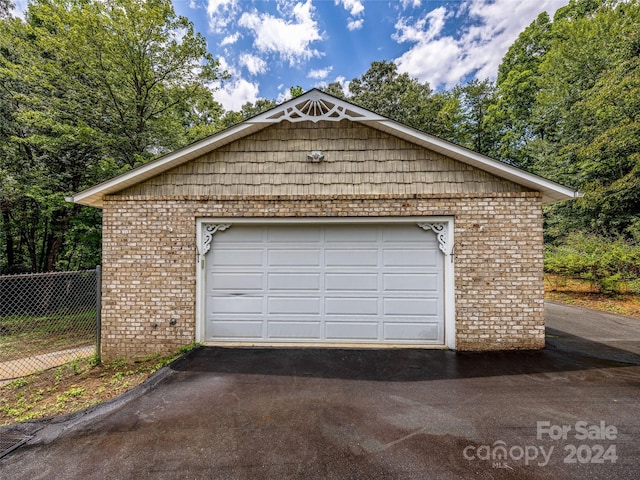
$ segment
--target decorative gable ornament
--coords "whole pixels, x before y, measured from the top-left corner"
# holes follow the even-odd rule
[[[316,123],[320,121],[329,121],[338,122],[346,119],[362,121],[371,120],[381,120],[383,117],[365,110],[322,94],[320,91],[313,91],[308,94],[302,96],[299,102],[294,99],[271,112],[266,112],[266,115],[260,117],[261,121],[272,123],[278,123],[284,120],[291,122],[295,122],[310,121]]]
[[[213,237],[217,232],[221,232],[228,229],[232,225],[228,224],[207,224],[204,228],[203,234],[201,254],[204,255],[210,250]]]

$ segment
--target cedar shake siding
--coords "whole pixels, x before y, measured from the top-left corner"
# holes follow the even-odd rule
[[[222,147],[204,156],[122,191],[121,195],[145,195],[150,197],[173,195],[202,196],[239,195],[371,195],[501,193],[526,191],[521,186],[370,127],[344,120],[338,123],[323,121],[317,123],[305,122],[293,124],[286,122],[268,127],[255,134]],[[315,163],[308,160],[307,153],[320,150],[324,156],[324,161]]]

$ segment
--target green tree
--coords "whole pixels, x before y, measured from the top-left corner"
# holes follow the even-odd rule
[[[292,98],[295,98],[303,94],[305,92],[304,91],[302,87],[298,85],[299,86],[293,86],[289,88],[289,92]]]
[[[0,19],[7,18],[11,16],[11,11],[14,7],[14,4],[9,0],[0,0]]]
[[[130,163],[134,152],[136,164],[158,154],[177,148],[185,142],[185,127],[190,127],[202,114],[194,117],[195,106],[203,107],[202,98],[208,99],[210,92],[203,87],[220,78],[219,64],[207,51],[206,41],[203,36],[195,32],[192,24],[187,18],[176,15],[169,0],[111,0],[89,2],[75,1],[65,8],[39,12],[45,25],[55,19],[57,24],[67,28],[68,34],[60,37],[57,28],[54,36],[62,41],[64,51],[74,52],[74,60],[82,62],[80,67],[91,73],[91,81],[106,99],[101,117],[108,122],[104,127],[113,135],[113,149],[120,150],[123,163]]]
[[[431,93],[431,89],[428,84],[421,84],[405,73],[401,74],[397,72],[397,65],[392,62],[383,61],[372,63],[368,71],[358,78],[354,78],[349,85],[349,91],[351,95],[351,101],[363,107],[390,118],[415,127],[421,117],[421,111],[424,107]]]
[[[640,240],[640,203],[637,196],[640,189],[638,159],[640,149],[638,119],[640,115],[639,95],[640,71],[638,67],[640,17],[638,1],[620,2],[605,0],[572,0],[567,6],[557,10],[552,22],[544,12],[521,34],[505,55],[498,74],[496,100],[487,117],[497,135],[494,155],[549,178],[585,191],[584,199],[547,206],[545,214],[545,238],[551,242],[561,241],[569,232],[578,231],[606,236],[624,235],[628,239]]]
[[[255,103],[249,102],[246,103],[242,106],[240,111],[226,111],[218,121],[219,128],[227,128],[260,114],[278,105],[275,101],[266,99],[258,99]]]
[[[539,90],[539,66],[550,47],[551,39],[551,22],[547,13],[543,12],[521,33],[516,41],[508,50],[499,67],[496,86],[495,103],[489,107],[487,121],[496,133],[497,137],[493,152],[496,157],[526,169],[531,169],[533,161],[529,143],[537,137],[544,138],[544,131],[536,129],[532,121],[532,110],[536,103],[536,97]]]
[[[454,93],[459,99],[459,103],[462,110],[462,118],[457,125],[458,142],[463,145],[478,152],[488,155],[493,154],[496,137],[496,133],[492,128],[493,124],[489,119],[489,113],[495,102],[495,86],[492,81],[487,79],[483,81],[474,80],[464,85],[455,87]]]
[[[368,71],[358,78],[354,78],[349,85],[350,96],[349,101],[387,117],[410,126],[443,138],[456,141],[457,137],[455,130],[455,121],[459,119],[460,100],[454,95],[444,94],[439,95],[433,93],[428,83],[422,83],[405,73],[400,74],[397,69],[397,65],[383,60],[378,62],[373,62]],[[338,87],[334,85],[333,92]]]
[[[82,266],[96,260],[99,219],[96,212],[84,213],[80,207],[67,204],[63,197],[192,140],[189,131],[198,131],[218,120],[223,110],[213,99],[209,85],[224,75],[217,62],[207,52],[204,38],[196,33],[188,20],[175,14],[169,0],[113,0],[95,1],[75,0],[36,0],[29,5],[24,20],[3,18],[0,33],[0,108],[7,121],[0,128],[0,197],[2,237],[0,241],[0,268],[7,271],[40,270]]]
[[[338,82],[330,82],[326,87],[322,88],[322,90],[329,94],[341,99],[346,100],[346,96],[343,89],[342,85]]]
[[[547,232],[550,239],[561,238],[567,233],[567,226],[602,235],[620,234],[640,240],[636,235],[640,226],[640,104],[640,72],[638,56],[640,41],[640,5],[636,2],[611,4],[602,1],[600,7],[585,16],[561,16],[560,21],[554,20],[554,35],[551,46],[540,66],[540,87],[533,112],[532,122],[543,127],[547,137],[538,140],[538,146],[551,152],[549,156],[536,158],[534,170],[562,182],[575,185],[585,192],[584,199],[565,205],[552,206],[547,212],[548,227]]]

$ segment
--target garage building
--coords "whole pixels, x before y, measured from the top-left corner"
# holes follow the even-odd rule
[[[312,90],[262,114],[75,195],[70,201],[103,209],[102,353],[105,358],[131,358],[170,351],[195,341],[215,345],[394,347],[444,348],[465,350],[538,349],[544,347],[542,204],[576,197],[578,193],[571,189],[383,117],[317,90]]]

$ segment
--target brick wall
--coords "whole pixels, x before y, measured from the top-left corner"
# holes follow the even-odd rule
[[[456,343],[459,350],[536,349],[544,347],[543,254],[541,197],[538,193],[515,192],[485,195],[471,194],[427,195],[313,196],[309,195],[273,197],[267,196],[111,196],[105,198],[103,221],[103,320],[102,348],[105,358],[125,357],[134,358],[156,353],[167,353],[195,340],[196,218],[208,217],[322,217],[455,216]]]

